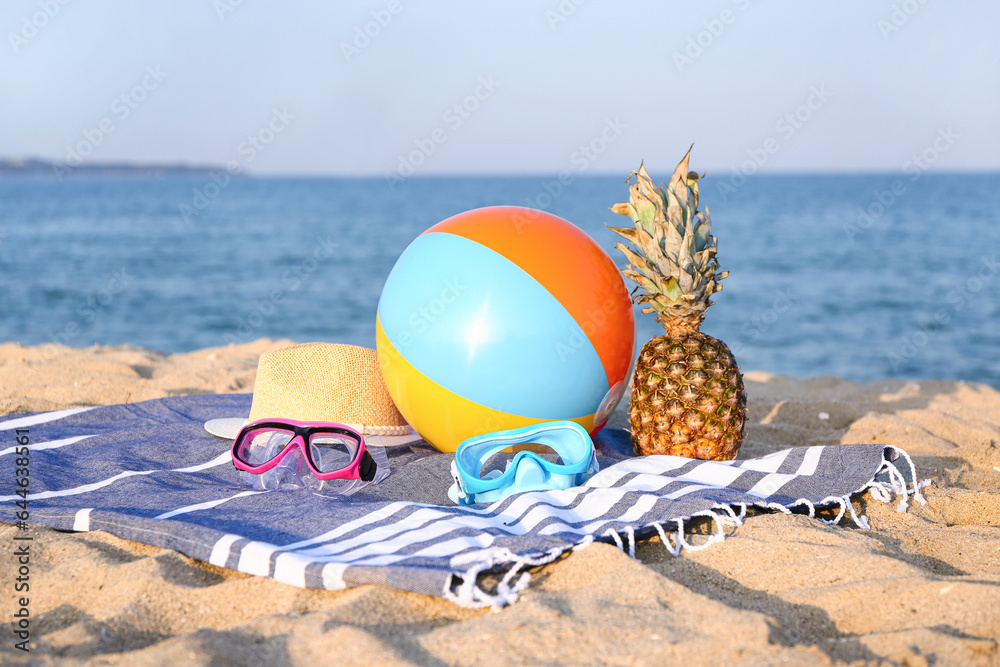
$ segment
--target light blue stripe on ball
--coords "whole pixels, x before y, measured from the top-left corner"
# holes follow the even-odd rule
[[[495,251],[461,236],[435,232],[418,236],[402,254],[386,281],[379,304],[379,317],[386,336],[404,358],[435,383],[467,399],[503,412],[539,419],[567,419],[585,416],[595,412],[609,388],[602,362],[579,325],[552,295],[526,272]]]

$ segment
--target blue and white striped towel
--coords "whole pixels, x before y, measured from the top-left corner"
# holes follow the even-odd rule
[[[299,489],[256,493],[240,481],[230,459],[230,443],[204,432],[205,420],[249,412],[250,394],[172,397],[132,404],[0,417],[0,522],[16,524],[16,429],[27,429],[30,442],[29,521],[61,530],[102,530],[133,541],[172,549],[199,560],[302,587],[336,589],[371,583],[446,598],[468,608],[513,603],[530,578],[524,570],[596,540],[612,542],[634,554],[635,540],[657,534],[674,554],[685,548],[702,548],[724,538],[726,525],[739,525],[749,506],[814,513],[818,507],[838,507],[836,522],[848,511],[863,528],[865,517],[855,515],[849,496],[869,488],[882,501],[897,493],[903,510],[910,495],[923,502],[909,457],[895,448],[878,444],[791,448],[762,458],[728,462],[707,462],[667,456],[633,457],[624,431],[605,430],[596,440],[602,470],[586,484],[569,490],[520,494],[488,506],[457,507],[447,502],[451,455],[441,454],[423,442],[387,447],[392,473],[386,480],[349,497],[327,497]],[[714,518],[715,532],[694,547],[684,535],[684,522],[699,515]],[[902,473],[892,462],[901,456],[907,463]],[[488,592],[479,576],[494,575]]]

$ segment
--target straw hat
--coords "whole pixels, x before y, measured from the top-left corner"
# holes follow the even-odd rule
[[[228,418],[211,420],[204,425],[207,431],[220,437],[234,439],[246,423],[263,418],[285,418],[303,421],[318,421],[343,423],[365,435],[416,437],[392,401],[384,382],[375,350],[352,345],[323,343],[305,343],[265,353],[260,357],[249,418]]]

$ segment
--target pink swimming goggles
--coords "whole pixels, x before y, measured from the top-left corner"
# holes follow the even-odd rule
[[[262,482],[264,488],[273,488],[284,479],[308,487],[326,487],[329,480],[358,480],[369,482],[375,478],[378,465],[366,449],[364,437],[352,428],[341,424],[325,422],[304,422],[287,419],[261,419],[245,425],[233,442],[232,457],[236,469],[252,475],[255,488]]]

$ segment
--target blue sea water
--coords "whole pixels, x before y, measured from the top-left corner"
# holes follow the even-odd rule
[[[562,185],[553,177],[410,178],[391,190],[383,179],[236,178],[221,188],[207,176],[46,178],[13,177],[0,180],[0,339],[32,344],[56,341],[79,347],[100,344],[133,344],[171,353],[264,337],[332,341],[374,346],[374,317],[381,289],[397,257],[417,234],[448,216],[475,207],[499,204],[532,205],[562,216],[589,232],[622,266],[614,235],[603,226],[628,224],[607,207],[628,197],[623,176],[584,176]],[[740,184],[723,175],[702,180],[702,200],[711,210],[722,268],[732,271],[707,316],[702,330],[729,343],[742,367],[801,377],[835,375],[860,382],[889,377],[962,379],[1000,386],[1000,174],[757,175]],[[652,315],[637,317],[640,343],[660,331]]]

